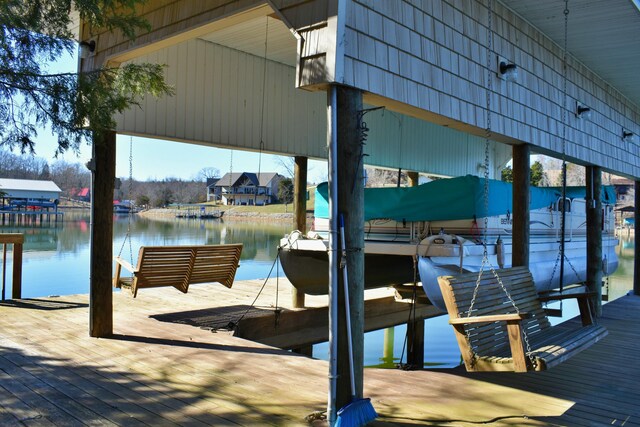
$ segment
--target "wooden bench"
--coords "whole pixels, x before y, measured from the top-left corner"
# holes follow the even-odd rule
[[[190,284],[218,282],[229,288],[232,286],[243,246],[242,244],[225,244],[223,245],[168,246],[153,246],[140,248],[136,267],[120,257],[115,257],[116,265],[113,281],[113,286],[117,288],[129,287],[136,298],[138,289],[171,286],[186,294]],[[122,267],[132,273],[132,277],[121,277]]]
[[[462,356],[467,371],[541,371],[552,367],[587,348],[607,335],[607,331],[604,327],[594,324],[589,301],[592,294],[582,291],[577,291],[547,296],[540,300],[531,274],[525,266],[495,270],[518,310],[511,302],[491,271],[486,271],[482,274],[481,281],[470,317],[468,313],[479,273],[467,273],[456,276],[440,276],[438,280]],[[581,325],[576,322],[568,321],[552,327],[541,304],[541,300],[556,300],[565,298],[578,298],[581,314]],[[527,356],[527,339],[532,353]]]

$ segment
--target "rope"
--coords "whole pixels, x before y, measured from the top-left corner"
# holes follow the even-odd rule
[[[251,309],[255,307],[255,304],[262,293],[272,273],[274,268],[278,263],[281,248],[279,246],[278,252],[271,267],[269,272],[256,296],[250,305],[240,317],[235,321],[230,321],[227,326],[228,329],[231,330],[235,329],[244,318],[248,314]],[[279,281],[276,277],[276,305],[274,309],[276,323],[277,325],[278,318],[281,311],[278,307],[278,297]]]

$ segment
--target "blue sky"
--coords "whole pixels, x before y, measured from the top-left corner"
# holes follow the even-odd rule
[[[164,140],[117,135],[116,177],[129,177],[129,149],[131,139],[133,150],[133,177],[137,180],[162,179],[167,178],[193,179],[203,168],[217,168],[221,174],[229,172],[232,164],[234,172],[243,171],[257,172],[259,167],[261,172],[277,172],[287,176],[287,172],[276,155],[234,150],[232,163],[230,150]],[[56,148],[56,137],[47,130],[40,130],[35,149],[36,155],[52,162],[56,161],[53,156]],[[327,162],[309,161],[308,181],[316,183],[327,179]],[[66,55],[50,66],[48,72],[75,72],[77,64],[76,56]],[[81,146],[80,155],[70,152],[58,158],[71,163],[80,162],[84,164],[91,158],[91,145]]]
[[[233,172],[246,171],[257,172],[259,167],[261,172],[277,172],[287,176],[287,170],[282,166],[278,156],[245,151],[233,150],[233,158],[230,150],[164,140],[118,135],[116,142],[116,176],[128,178],[129,174],[129,163],[130,141],[132,149],[132,167],[134,179],[143,181],[152,179],[177,178],[187,180],[196,177],[203,168],[217,168],[222,176],[232,168]],[[56,138],[43,130],[36,144],[36,155],[53,163],[53,154],[56,148]],[[326,162],[309,161],[308,177],[310,182],[317,182],[327,179]],[[71,163],[80,162],[84,164],[91,158],[91,145],[82,146],[80,155],[70,152],[58,158]]]

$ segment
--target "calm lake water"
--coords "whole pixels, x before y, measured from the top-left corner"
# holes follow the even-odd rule
[[[183,219],[172,221],[156,221],[133,216],[131,220],[130,242],[125,239],[129,225],[128,215],[115,215],[114,220],[114,254],[136,263],[139,246],[164,245],[210,244],[243,242],[244,246],[241,258],[242,266],[235,275],[238,280],[266,278],[277,254],[277,242],[291,228],[285,224],[255,223],[233,223],[233,225],[217,220],[206,221]],[[25,237],[23,260],[23,297],[28,298],[56,295],[89,294],[89,266],[90,254],[89,211],[68,210],[56,226],[53,222],[29,227],[9,226],[0,227],[2,233],[23,233]]]
[[[129,225],[129,217],[117,215],[114,220],[114,254],[119,254],[126,259],[136,260],[139,246],[150,245],[214,244],[237,242],[243,242],[244,246],[241,259],[242,266],[235,277],[239,280],[266,278],[277,255],[277,246],[280,238],[291,229],[287,223],[226,222],[215,220],[191,220],[157,221],[134,217],[131,222],[131,245],[125,238]],[[2,226],[0,232],[9,233],[23,233],[25,237],[23,260],[23,297],[30,298],[56,295],[89,294],[89,211],[69,211],[65,212],[64,220],[54,224],[37,225],[32,227]],[[365,366],[393,367],[402,360],[406,362],[405,325],[372,332],[365,334]],[[425,366],[436,367],[451,367],[459,364],[460,356],[454,336],[445,316],[425,320]],[[608,279],[605,290],[611,300],[624,295],[632,288],[634,239],[623,231],[616,249],[619,259],[619,266],[615,274]],[[577,305],[564,302],[562,318],[551,318],[553,324],[578,315]],[[327,343],[314,346],[314,357],[326,359],[328,354]],[[10,297],[10,289],[5,294]],[[130,247],[134,253],[131,257]]]

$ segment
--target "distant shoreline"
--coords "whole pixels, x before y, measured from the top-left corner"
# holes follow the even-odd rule
[[[223,211],[222,219],[225,220],[250,221],[268,221],[289,222],[293,222],[293,213],[266,213],[258,212],[236,211],[232,208]],[[175,220],[177,210],[166,208],[153,208],[138,213],[139,216],[151,219],[166,220]]]

